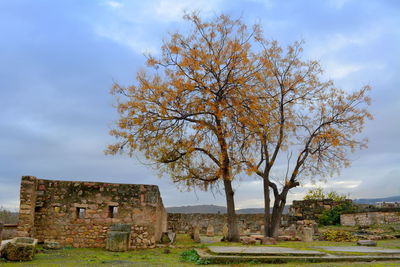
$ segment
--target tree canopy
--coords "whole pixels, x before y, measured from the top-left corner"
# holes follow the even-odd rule
[[[261,28],[256,25],[250,29],[240,20],[234,20],[223,14],[204,23],[196,13],[184,16],[193,26],[188,34],[174,33],[163,43],[161,57],[148,56],[147,64],[149,68],[136,74],[136,84],[126,87],[114,83],[112,93],[118,96],[117,109],[120,115],[118,123],[110,133],[118,139],[116,143],[108,147],[107,153],[114,154],[120,151],[126,151],[131,155],[136,151],[142,151],[147,159],[155,163],[161,173],[167,173],[173,181],[188,188],[196,186],[206,190],[212,184],[222,181],[227,201],[229,234],[228,240],[237,241],[239,237],[235,220],[234,193],[231,183],[235,176],[245,169],[248,175],[256,174],[264,180],[265,222],[267,235],[276,235],[281,215],[289,190],[299,185],[302,178],[320,176],[328,176],[350,164],[347,153],[366,146],[366,140],[360,140],[357,135],[363,128],[366,118],[373,118],[366,108],[370,102],[368,95],[369,86],[350,92],[337,88],[332,81],[324,81],[321,77],[322,69],[317,61],[302,59],[302,42],[296,42],[284,49],[277,42],[265,39]],[[271,189],[274,195],[274,204],[272,219],[269,213]],[[276,172],[284,166],[284,173]]]

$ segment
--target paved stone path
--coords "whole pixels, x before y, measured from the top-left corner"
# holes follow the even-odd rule
[[[375,247],[352,246],[351,246],[318,246],[314,247],[311,247],[317,249],[322,249],[326,251],[337,252],[351,252],[368,253],[372,253],[393,254],[400,254],[400,249],[391,249]]]
[[[209,246],[208,248],[212,253],[221,254],[250,255],[296,255],[321,256],[327,254],[319,251],[303,250],[298,250],[290,248],[280,247],[259,247],[251,246],[253,247],[239,246]]]
[[[400,249],[390,249],[375,247],[345,246],[344,247],[332,246],[323,246],[313,247],[314,249],[325,250],[325,252],[309,250],[297,250],[292,248],[278,247],[239,246],[210,246],[205,249],[195,249],[201,258],[210,262],[211,263],[221,264],[246,263],[253,261],[265,263],[273,263],[277,264],[289,262],[314,262],[358,262],[381,261],[392,261],[400,263]],[[353,252],[366,253],[363,255],[344,254],[347,252]]]

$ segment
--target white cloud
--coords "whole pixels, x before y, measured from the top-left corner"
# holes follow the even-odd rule
[[[321,187],[328,191],[332,190],[341,192],[339,191],[346,189],[350,189],[359,187],[362,183],[362,181],[360,180],[339,180],[341,181],[328,180],[325,184],[325,182],[307,183],[302,186],[303,188],[310,189]]]
[[[343,33],[327,34],[324,36],[319,35],[318,38],[312,37],[307,40],[307,48],[305,51],[310,58],[321,58],[328,57],[335,58],[338,53],[343,54],[342,50],[347,49],[357,49],[361,47],[371,46],[370,45],[381,37],[387,30],[386,28],[380,25],[376,25],[378,26],[371,27],[359,32]]]
[[[107,5],[113,8],[119,8],[123,6],[122,3],[114,1],[109,1],[105,3],[107,4],[105,5]]]
[[[365,68],[366,67],[360,64],[341,64],[337,62],[330,62],[326,64],[326,72],[329,77],[330,78],[335,79],[339,79],[344,78],[349,75],[359,71]]]
[[[122,45],[127,46],[137,53],[142,54],[151,54],[156,55],[159,51],[159,46],[155,45],[153,41],[149,39],[147,39],[145,35],[141,29],[137,29],[128,27],[121,26],[121,25],[110,24],[108,25],[98,25],[95,27],[95,31],[99,36],[110,39]]]
[[[155,54],[159,49],[161,39],[166,32],[176,30],[177,26],[171,23],[181,21],[185,12],[199,11],[203,18],[214,14],[218,14],[222,0],[211,1],[203,0],[177,0],[135,1],[122,0],[120,1],[110,1],[106,2],[107,9],[105,11],[106,13],[99,16],[90,21],[96,34],[102,37],[110,39],[118,43],[129,47],[137,53],[148,53]]]
[[[200,11],[202,16],[208,16],[218,11],[218,7],[222,1],[220,0],[213,1],[203,0],[159,0],[153,6],[157,19],[169,22],[174,21],[178,21],[182,19],[182,15],[186,12],[196,11]]]

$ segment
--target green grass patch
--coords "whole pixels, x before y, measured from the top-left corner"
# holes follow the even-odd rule
[[[201,244],[193,242],[188,235],[178,234],[176,243],[174,247],[127,251],[128,252],[111,252],[98,248],[76,248],[68,247],[58,250],[43,250],[35,256],[34,260],[29,262],[6,262],[0,258],[0,267],[7,266],[15,267],[20,266],[49,266],[53,267],[60,266],[142,266],[148,267],[155,266],[183,266],[181,267],[196,266],[199,264],[206,264],[195,259],[195,255],[191,252],[193,248],[204,248],[208,246],[243,246],[239,243],[218,242],[207,244]],[[341,267],[345,266],[362,267],[400,266],[400,262],[351,263],[350,262],[338,263],[298,263],[274,264],[259,264],[255,261],[244,264],[234,264],[229,266],[241,267],[250,266],[260,266],[273,267],[277,266],[288,267],[302,266],[323,267]],[[305,249],[316,250],[310,247],[317,246],[354,246],[356,242],[333,242],[323,241],[305,242],[293,241],[291,242],[278,242],[277,246],[299,249]],[[382,240],[377,242],[379,247],[400,249],[400,239],[394,240]],[[226,265],[206,265],[209,266],[228,266]]]

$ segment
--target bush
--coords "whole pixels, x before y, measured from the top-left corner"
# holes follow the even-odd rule
[[[330,230],[323,233],[323,235],[324,239],[328,241],[340,242],[351,241],[356,241],[356,239],[350,232],[341,230]]]
[[[345,194],[343,194],[333,191],[331,191],[327,193],[324,191],[322,187],[318,187],[314,189],[310,189],[304,197],[303,199],[306,200],[316,200],[331,199],[335,201],[343,201],[347,199],[349,197]]]
[[[340,225],[340,216],[342,213],[346,213],[354,211],[355,208],[350,204],[344,204],[333,207],[332,209],[323,211],[323,213],[318,217],[319,221],[319,224],[327,226],[328,225]]]
[[[192,249],[193,250],[184,251],[181,255],[181,259],[182,261],[191,262],[196,264],[200,264],[204,265],[205,264],[209,264],[209,261],[207,260],[201,259],[199,255],[197,254],[196,250]]]

